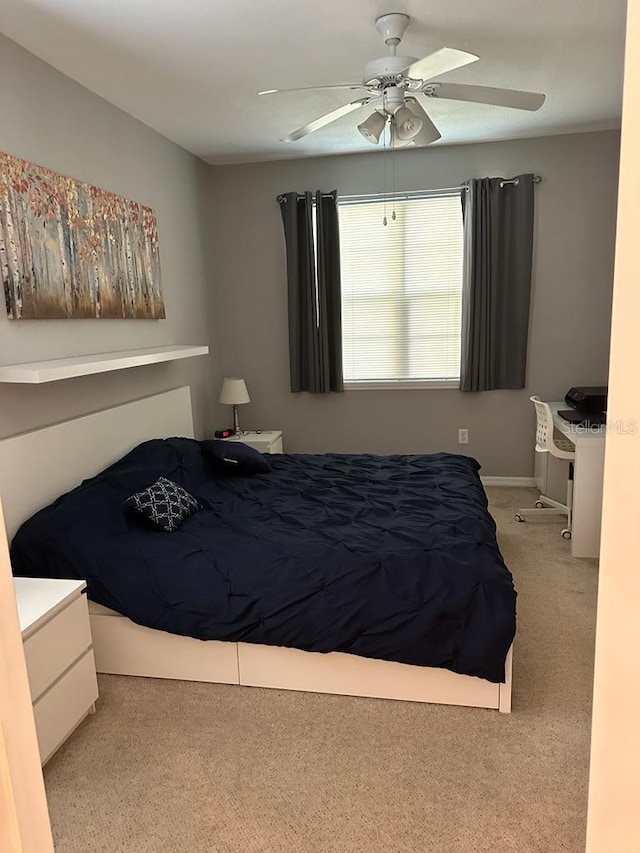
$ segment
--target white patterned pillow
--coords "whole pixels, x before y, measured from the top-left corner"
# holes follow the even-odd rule
[[[194,497],[178,484],[164,477],[160,478],[146,489],[131,496],[124,501],[125,505],[134,509],[142,514],[156,527],[167,532],[174,532],[186,518],[195,513],[202,510],[202,506]]]

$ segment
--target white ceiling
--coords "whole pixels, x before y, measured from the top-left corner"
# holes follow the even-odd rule
[[[258,89],[359,82],[365,62],[388,52],[372,22],[387,11],[404,11],[413,18],[399,52],[420,57],[444,45],[480,54],[481,61],[441,78],[452,81],[546,92],[547,103],[535,113],[449,101],[432,101],[431,115],[444,136],[437,145],[619,127],[621,106],[625,0],[355,0],[1,0],[0,31],[75,80],[210,163],[243,162],[372,150],[354,127],[368,112],[356,112],[296,143],[281,144],[278,137],[351,99],[349,92],[301,93],[257,98]]]

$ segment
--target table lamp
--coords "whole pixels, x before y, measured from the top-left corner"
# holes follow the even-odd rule
[[[249,403],[250,399],[246,385],[243,378],[224,378],[219,400],[220,403],[233,406],[233,427],[236,434],[240,434],[241,430],[239,424],[238,409],[238,405]]]

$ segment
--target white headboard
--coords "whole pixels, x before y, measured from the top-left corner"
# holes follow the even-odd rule
[[[82,480],[95,475],[146,439],[175,436],[194,437],[190,388],[186,386],[19,435],[0,440],[0,486],[7,533],[10,540],[22,522],[63,493],[78,485]]]

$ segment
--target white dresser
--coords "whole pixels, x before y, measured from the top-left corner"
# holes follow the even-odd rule
[[[82,593],[86,586],[85,581],[27,578],[14,578],[14,582],[41,759],[43,765],[62,744],[88,714],[93,712],[98,690],[89,619],[87,597]]]
[[[243,443],[263,453],[276,454],[283,453],[283,435],[282,430],[266,430],[262,431],[247,431],[224,440],[239,442]]]

